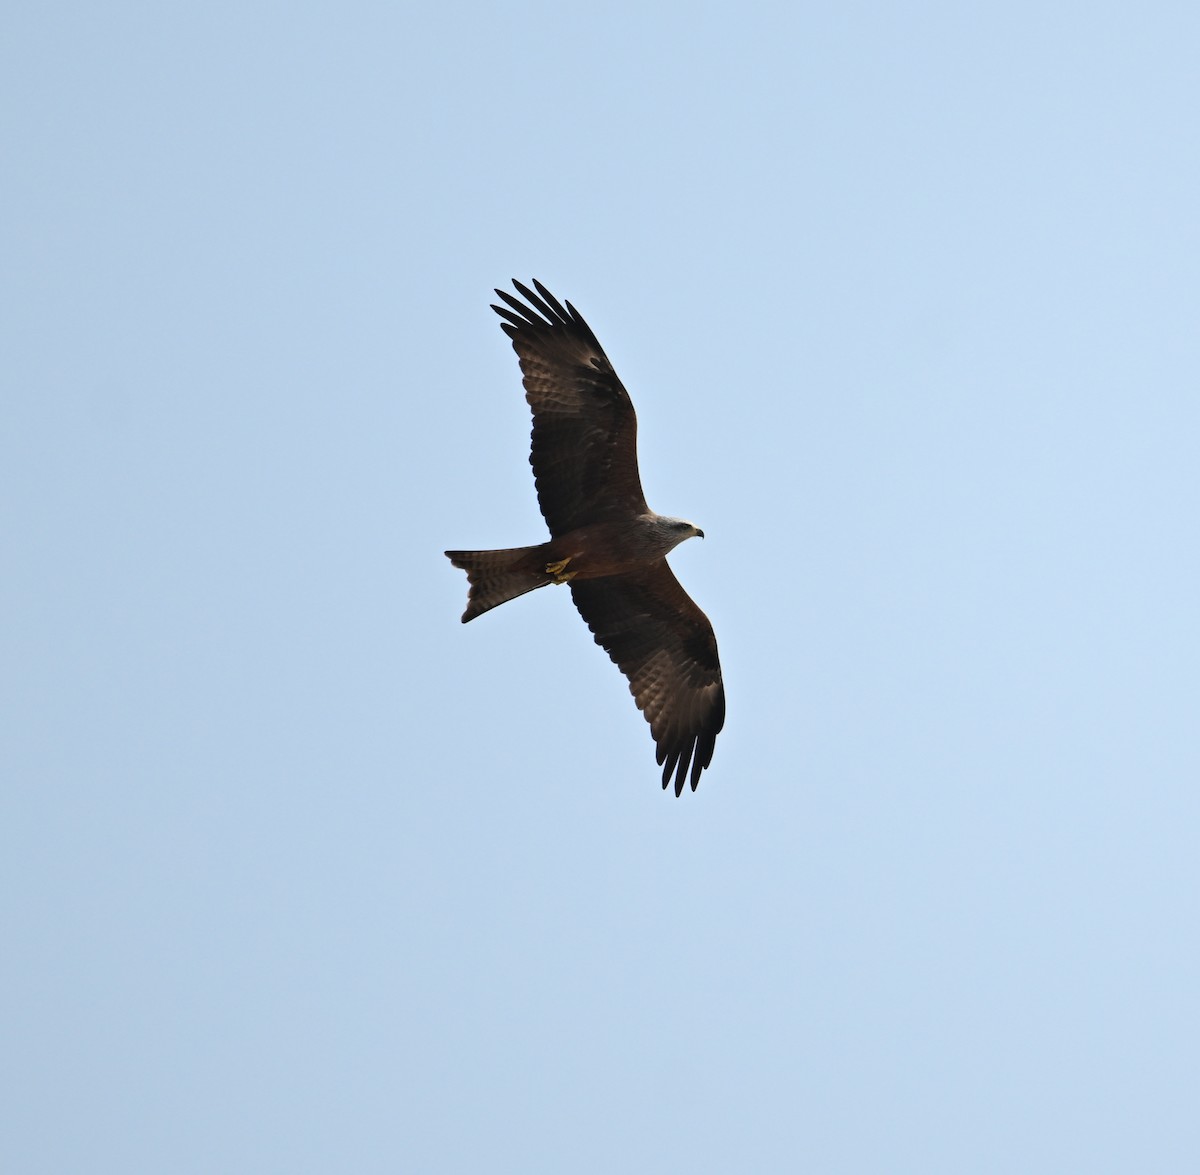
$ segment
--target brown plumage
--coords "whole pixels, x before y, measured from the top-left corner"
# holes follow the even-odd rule
[[[636,417],[630,398],[589,327],[570,303],[561,304],[536,280],[532,289],[513,281],[525,302],[497,289],[504,306],[493,306],[518,355],[533,419],[530,456],[541,510],[551,533],[550,541],[536,546],[497,551],[447,551],[452,563],[467,572],[470,588],[464,623],[508,600],[550,583],[569,583],[576,606],[599,643],[628,678],[634,699],[651,725],[665,789],[673,779],[677,797],[687,781],[695,791],[702,770],[708,767],[725,717],[724,691],[715,637],[709,620],[678,583],[665,558],[680,541],[704,533],[687,521],[657,515],[645,504],[636,455]]]

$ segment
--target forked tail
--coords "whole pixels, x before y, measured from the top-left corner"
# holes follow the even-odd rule
[[[454,566],[466,571],[470,585],[467,608],[461,617],[463,624],[501,604],[552,582],[554,577],[545,571],[547,556],[543,545],[491,551],[445,551]]]

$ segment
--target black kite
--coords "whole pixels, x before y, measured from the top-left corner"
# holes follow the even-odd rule
[[[550,530],[551,541],[536,546],[503,550],[445,552],[455,566],[467,571],[470,587],[464,623],[504,602],[548,584],[569,584],[575,605],[596,638],[629,681],[634,699],[651,726],[665,790],[673,778],[677,797],[689,778],[693,791],[710,760],[725,717],[725,699],[716,641],[710,621],[678,583],[664,558],[679,542],[704,533],[689,522],[654,514],[645,502],[637,463],[635,411],[628,394],[587,324],[570,303],[562,304],[537,280],[532,289],[513,281],[528,306],[504,291],[495,291],[506,306],[493,306],[518,355],[533,419],[530,462],[534,472],[540,508]]]

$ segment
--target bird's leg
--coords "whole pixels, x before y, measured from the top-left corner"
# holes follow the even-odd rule
[[[554,583],[560,585],[568,582],[579,573],[575,571],[568,572],[565,570],[571,559],[569,556],[559,561],[548,563],[545,568],[546,572],[554,577]]]

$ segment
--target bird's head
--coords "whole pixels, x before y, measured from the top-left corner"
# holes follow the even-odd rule
[[[689,538],[694,537],[704,538],[704,532],[689,521],[681,519],[666,517],[660,517],[660,521],[669,536],[673,541],[673,545],[677,545]]]

